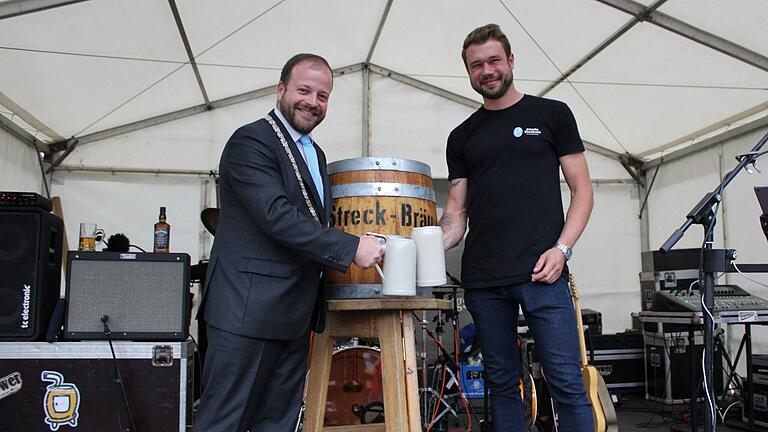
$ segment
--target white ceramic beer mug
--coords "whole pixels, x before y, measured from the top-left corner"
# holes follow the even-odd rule
[[[416,268],[417,250],[415,242],[409,238],[404,236],[391,235],[387,236],[375,233],[367,233],[369,234],[384,239],[385,257],[385,263],[383,271],[377,263],[376,268],[382,279],[383,288],[381,293],[385,296],[416,296]]]
[[[428,287],[444,285],[447,284],[444,246],[442,229],[437,226],[426,226],[424,227],[413,228],[411,236],[416,245],[417,250],[416,285],[420,287]]]

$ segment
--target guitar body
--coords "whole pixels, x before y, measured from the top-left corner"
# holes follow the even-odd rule
[[[586,366],[582,368],[582,377],[588,399],[593,408],[592,411],[595,428],[595,432],[602,432],[606,431],[606,419],[603,411],[598,389],[599,387],[599,380],[602,378],[597,370],[594,366]]]
[[[535,423],[538,416],[538,404],[536,387],[530,369],[528,362],[528,356],[525,350],[522,336],[517,336],[517,343],[520,352],[520,357],[522,372],[519,388],[522,402],[524,419],[526,427],[530,430]]]
[[[618,423],[614,406],[606,385],[602,377],[595,367],[588,365],[587,360],[579,298],[574,279],[572,274],[569,274],[569,281],[574,303],[578,329],[578,333],[582,367],[582,377],[588,399],[591,405],[595,427],[595,432],[618,432]]]
[[[521,376],[520,385],[520,393],[523,406],[523,411],[525,423],[529,430],[533,424],[535,424],[538,414],[538,404],[535,384],[531,375],[526,372],[522,378]]]

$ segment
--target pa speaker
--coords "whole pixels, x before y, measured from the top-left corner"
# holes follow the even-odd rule
[[[65,337],[71,340],[102,340],[106,339],[143,340],[173,340],[182,341],[187,339],[190,318],[189,299],[190,258],[188,254],[168,253],[83,252],[73,251],[68,254],[68,272],[66,292]]]
[[[0,341],[29,341],[40,340],[45,337],[51,314],[60,295],[61,258],[63,231],[62,219],[40,208],[28,207],[1,207],[0,212]]]

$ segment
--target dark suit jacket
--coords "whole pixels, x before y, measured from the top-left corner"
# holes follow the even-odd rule
[[[324,187],[325,207],[321,204],[309,171],[295,143],[273,111],[269,113],[282,130],[300,170],[307,192],[321,222],[313,219],[304,199],[289,158],[269,123],[264,118],[239,128],[227,142],[220,159],[220,213],[200,310],[207,323],[222,330],[245,336],[269,339],[292,339],[302,335],[308,328],[323,331],[326,310],[325,295],[320,275],[323,266],[345,271],[353,260],[359,240],[357,236],[326,227],[330,215],[331,195],[324,152],[316,145]]]

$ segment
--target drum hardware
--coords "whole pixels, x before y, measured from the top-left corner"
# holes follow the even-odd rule
[[[209,260],[201,260],[196,264],[190,266],[190,283],[204,283],[207,271]]]
[[[360,420],[361,424],[385,423],[384,412],[384,406],[382,402],[373,402],[363,407],[360,413]]]
[[[472,417],[482,425],[462,391],[458,365],[455,360],[446,349],[443,343],[444,326],[450,322],[454,330],[454,353],[458,348],[458,325],[457,298],[456,291],[460,285],[454,284],[450,293],[442,291],[441,295],[452,295],[453,301],[453,310],[439,311],[431,321],[427,319],[426,311],[422,311],[422,316],[420,320],[422,331],[422,344],[423,350],[419,355],[422,361],[422,386],[419,390],[422,407],[422,426],[429,431],[446,431],[459,424],[463,423],[468,426],[472,424]],[[427,363],[427,336],[438,346],[438,353],[436,361],[431,365]],[[431,323],[435,325],[434,332],[430,331],[428,327]],[[466,415],[466,420],[461,419],[462,410]],[[432,375],[430,380],[428,370],[432,368]],[[414,318],[418,318],[414,312]]]
[[[307,394],[308,384],[310,376],[310,372],[308,369],[305,374],[305,378],[304,383],[302,389],[302,393],[301,404],[297,420],[296,425],[293,432],[302,432],[304,427],[304,422],[303,424],[304,417],[304,413],[306,409],[307,399]],[[310,340],[313,338],[310,336]]]
[[[203,224],[207,231],[211,234],[215,236],[218,224],[220,209],[213,207],[203,209],[200,216],[200,217]]]
[[[462,395],[458,391],[448,394],[443,393],[443,382],[448,374],[449,378],[445,387],[452,386],[458,382],[458,378],[450,367],[445,364],[441,364],[433,370],[433,382],[436,386],[441,385],[441,390],[439,393],[435,388],[429,387],[420,390],[420,396],[424,395],[425,400],[428,401],[426,415],[422,415],[424,426],[428,431],[442,431],[451,426],[443,419],[449,412],[458,423],[459,415],[454,408],[452,402]],[[432,429],[437,425],[438,429]],[[434,403],[434,409],[431,407]],[[438,377],[442,375],[442,379]]]
[[[379,348],[375,347],[360,345],[358,338],[353,338],[350,345],[342,346],[335,350],[332,360],[328,388],[328,395],[326,405],[325,426],[341,426],[383,422],[383,389],[381,381],[382,377]],[[377,411],[379,404],[381,409]]]
[[[437,431],[447,430],[444,417],[449,414],[458,421],[459,415],[454,408],[455,400],[462,395],[458,392],[453,392],[449,394],[443,394],[439,389],[451,389],[458,388],[458,378],[454,371],[458,369],[448,353],[444,348],[442,343],[443,327],[447,320],[441,310],[436,315],[432,321],[427,320],[426,311],[422,311],[421,320],[414,313],[414,317],[421,323],[422,333],[422,352],[418,354],[422,361],[422,378],[419,392],[422,408],[421,416],[422,420],[422,425],[427,431],[438,425]],[[441,351],[433,367],[432,378],[428,378],[428,371],[430,367],[427,361],[427,336],[433,340]],[[435,322],[435,329],[434,333],[428,329],[428,325]],[[446,381],[446,376],[451,377]]]

